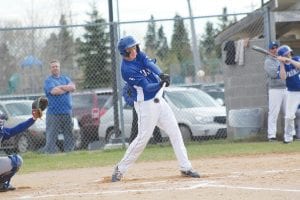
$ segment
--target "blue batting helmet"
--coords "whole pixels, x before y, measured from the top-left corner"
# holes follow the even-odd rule
[[[280,56],[285,56],[289,54],[289,53],[293,51],[288,45],[283,45],[279,47],[277,51],[277,54]]]
[[[300,62],[300,56],[294,56],[292,59],[298,62]]]
[[[118,43],[118,49],[121,55],[123,56],[127,56],[126,48],[127,49],[133,47],[139,44],[139,42],[138,42],[131,36],[126,36],[122,38],[121,38]]]

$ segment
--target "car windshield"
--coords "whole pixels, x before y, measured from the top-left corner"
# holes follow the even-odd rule
[[[212,107],[219,106],[218,104],[212,97],[205,93],[199,90],[181,90],[179,91],[165,91],[165,95],[167,95],[169,100],[177,107],[180,108],[185,108],[204,107]]]
[[[6,104],[6,107],[10,115],[13,116],[30,115],[31,115],[31,102],[27,103],[23,102],[25,103],[12,103]]]

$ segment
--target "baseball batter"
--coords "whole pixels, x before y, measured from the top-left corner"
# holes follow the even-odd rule
[[[292,58],[292,50],[288,45],[283,45],[278,48],[277,52],[278,56],[278,60],[281,61],[280,66],[279,72],[281,80],[286,80],[287,92],[286,109],[285,120],[285,124],[284,143],[291,143],[295,134],[295,128],[294,124],[295,114],[297,110],[300,103],[300,57],[296,56]]]
[[[186,149],[183,142],[180,130],[174,115],[171,109],[162,96],[163,85],[168,87],[170,83],[170,79],[169,75],[162,73],[160,69],[153,60],[149,59],[146,54],[140,51],[138,42],[131,36],[127,36],[119,40],[118,49],[122,57],[121,70],[122,77],[129,86],[132,91],[131,93],[134,100],[134,106],[138,116],[138,134],[137,136],[130,145],[121,161],[116,165],[112,177],[112,182],[120,181],[123,175],[127,170],[138,158],[146,146],[151,136],[156,125],[165,131],[169,137],[179,164],[181,175],[190,177],[199,178],[200,176],[197,172],[193,170],[192,166],[188,158]]]
[[[15,154],[13,155],[12,155],[0,157],[0,192],[5,192],[11,190],[15,190],[16,188],[11,185],[10,182],[11,179],[19,169],[22,165],[23,161],[20,155]],[[3,141],[23,132],[33,125],[35,121],[38,117],[33,111],[33,117],[21,123],[14,127],[10,128],[4,127],[4,123],[6,119],[6,115],[2,113],[0,115],[0,146]]]

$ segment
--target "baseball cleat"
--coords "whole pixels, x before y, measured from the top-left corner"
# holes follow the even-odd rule
[[[196,171],[192,170],[187,170],[189,171],[181,171],[181,175],[185,177],[200,178],[200,176]]]
[[[291,141],[283,141],[283,144],[291,144],[293,142]]]
[[[5,184],[1,185],[0,190],[0,192],[5,192],[17,189],[10,184],[3,183]]]
[[[116,182],[120,181],[122,177],[122,173],[119,171],[118,166],[116,166],[112,175],[112,182]]]
[[[298,136],[294,135],[293,138],[295,141],[300,141],[300,136]]]
[[[277,142],[277,138],[269,138],[268,141],[271,142]]]

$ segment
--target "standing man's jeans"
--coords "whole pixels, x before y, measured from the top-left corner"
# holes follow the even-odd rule
[[[57,115],[47,114],[46,119],[46,144],[44,149],[45,153],[56,153],[58,150],[56,143],[58,136],[59,132],[60,133],[64,135],[64,152],[68,152],[74,150],[73,124],[72,117],[70,114],[61,114]]]

